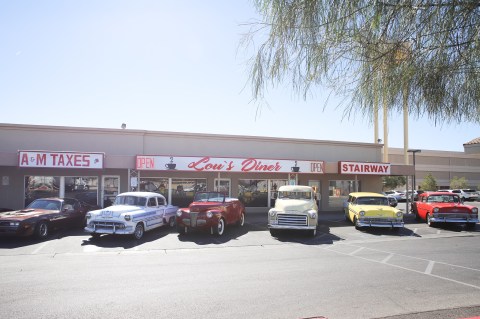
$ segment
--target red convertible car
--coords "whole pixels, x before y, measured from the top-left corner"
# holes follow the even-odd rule
[[[426,192],[421,194],[420,193],[418,200],[412,204],[412,212],[414,213],[417,220],[424,220],[431,227],[441,223],[458,223],[465,224],[468,229],[474,229],[476,225],[479,221],[478,216],[478,207],[463,204],[460,197],[457,194],[448,192]]]
[[[86,213],[96,207],[72,198],[44,198],[37,199],[30,203],[25,209],[14,211],[0,213],[0,236],[27,236],[34,235],[38,238],[42,239],[47,238],[51,230],[55,229],[71,227],[80,227],[84,226]]]
[[[245,206],[236,198],[231,198],[220,192],[199,192],[195,194],[194,201],[190,204],[188,208],[182,208],[177,211],[176,223],[179,234],[184,234],[192,230],[209,230],[213,235],[222,236],[226,225],[234,225],[243,226],[245,221]]]

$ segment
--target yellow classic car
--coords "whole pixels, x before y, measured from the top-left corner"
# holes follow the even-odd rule
[[[349,194],[349,198],[344,204],[345,219],[352,222],[357,230],[363,227],[387,227],[397,230],[404,227],[403,214],[400,210],[390,206],[388,198],[384,195],[378,193],[366,192],[355,192]]]

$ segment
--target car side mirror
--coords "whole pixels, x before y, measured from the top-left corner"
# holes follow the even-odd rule
[[[397,205],[397,203],[395,202],[390,202],[390,206],[395,208]]]

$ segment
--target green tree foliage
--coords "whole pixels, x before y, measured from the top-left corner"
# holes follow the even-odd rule
[[[452,180],[451,178],[450,184],[450,188],[453,189],[463,189],[468,188],[468,182],[465,177],[458,178],[457,176],[454,176]]]
[[[406,184],[406,178],[403,176],[386,176],[382,178],[382,180],[384,189],[388,189],[393,190],[391,189],[396,189],[400,186],[402,186]]]
[[[252,21],[243,43],[247,48],[254,44],[254,52],[249,69],[253,97],[258,101],[262,100],[269,87],[284,82],[290,83],[294,91],[306,99],[309,92],[317,85],[327,85],[338,95],[346,97],[344,116],[353,111],[359,111],[371,118],[373,108],[379,100],[391,111],[402,111],[403,92],[407,92],[409,113],[413,116],[426,116],[436,122],[463,121],[480,122],[480,0],[360,0],[356,1],[334,0],[253,0],[254,4],[263,21]],[[261,43],[255,43],[258,38]]]
[[[426,175],[423,181],[420,185],[421,190],[428,191],[436,191],[438,188],[436,180],[431,173],[430,173]]]

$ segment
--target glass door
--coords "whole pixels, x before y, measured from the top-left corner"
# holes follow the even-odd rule
[[[115,199],[115,198],[119,193],[120,177],[118,176],[104,176],[103,175],[102,180],[101,203],[104,208],[112,205]]]
[[[216,178],[214,181],[215,187],[215,191],[218,191],[226,193],[229,198],[231,195],[231,180],[229,179],[222,179]]]

